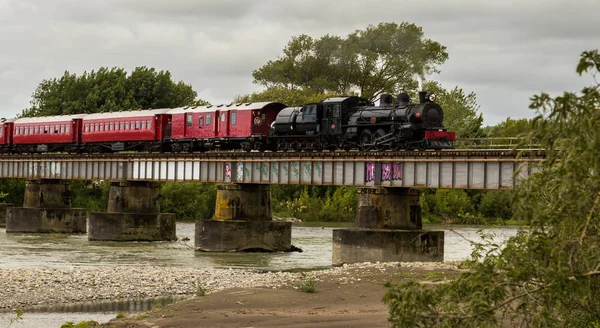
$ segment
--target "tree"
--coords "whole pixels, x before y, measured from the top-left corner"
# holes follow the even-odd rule
[[[528,119],[513,119],[509,117],[505,121],[501,122],[494,126],[490,126],[485,128],[489,137],[518,137],[527,134],[531,129],[532,120]]]
[[[470,259],[464,263],[465,271],[456,279],[442,285],[426,286],[414,282],[390,287],[383,300],[390,308],[390,319],[395,326],[410,327],[416,326],[439,327],[497,327],[500,319],[516,321],[520,326],[551,327],[598,327],[600,323],[600,154],[600,84],[596,83],[578,93],[567,92],[554,98],[545,93],[532,97],[530,108],[535,109],[538,115],[532,120],[532,128],[523,142],[536,138],[546,151],[546,157],[539,165],[539,171],[524,181],[517,187],[513,198],[515,214],[529,223],[503,245],[497,245],[490,241],[477,244]],[[580,75],[586,72],[600,73],[600,54],[595,50],[583,52],[576,71]]]
[[[438,71],[435,65],[440,65],[447,60],[446,46],[425,38],[421,27],[403,21],[401,24],[391,23],[381,23],[376,26],[370,25],[364,30],[357,30],[344,38],[336,36],[326,35],[317,40],[305,35],[294,36],[283,50],[283,57],[268,62],[253,72],[254,82],[269,88],[280,87],[291,90],[304,89],[312,89],[318,93],[327,91],[339,94],[348,94],[357,89],[362,97],[373,100],[382,92],[398,92],[403,89],[413,89],[416,85],[415,75],[422,76]]]
[[[24,109],[20,115],[21,117],[106,112],[155,108],[168,108],[189,105],[206,104],[202,99],[196,99],[197,95],[192,86],[181,81],[174,83],[169,71],[162,71],[158,72],[153,68],[142,66],[134,69],[129,76],[123,68],[110,68],[102,67],[96,71],[86,72],[79,76],[73,73],[66,71],[62,77],[44,80],[39,84],[32,96],[31,107]]]
[[[428,81],[423,84],[423,90],[436,95],[435,101],[440,104],[444,112],[444,119],[443,124],[449,131],[453,131],[457,133],[457,138],[470,138],[481,137],[484,135],[481,128],[483,121],[482,113],[478,113],[480,107],[477,102],[476,95],[473,91],[467,95],[465,91],[457,86],[450,90],[443,88],[437,81]],[[418,99],[418,92],[412,92],[411,99]]]
[[[236,103],[258,102],[269,101],[275,101],[283,103],[289,106],[301,106],[299,105],[315,102],[319,102],[327,98],[336,96],[336,94],[320,92],[309,88],[303,89],[290,89],[280,86],[274,86],[268,88],[265,90],[246,95],[237,96],[234,101]]]

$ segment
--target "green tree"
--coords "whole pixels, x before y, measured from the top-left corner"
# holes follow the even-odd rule
[[[383,299],[390,309],[390,320],[396,327],[498,327],[502,318],[505,322],[510,320],[522,327],[598,327],[600,323],[600,173],[600,84],[596,82],[578,93],[568,92],[554,98],[545,93],[532,97],[531,108],[536,110],[537,115],[532,122],[532,128],[523,142],[534,139],[539,141],[547,156],[539,165],[539,171],[517,185],[513,199],[515,214],[529,223],[503,245],[497,245],[488,239],[482,243],[476,243],[471,259],[464,263],[464,272],[456,279],[444,284],[428,286],[413,282],[391,287]],[[578,75],[588,72],[595,74],[600,73],[600,54],[595,50],[583,52],[577,70]]]
[[[422,76],[439,71],[436,66],[444,63],[448,57],[445,46],[424,37],[422,29],[414,24],[404,22],[400,23],[381,23],[376,26],[370,25],[365,30],[357,30],[344,38],[328,35],[315,39],[306,35],[294,36],[283,50],[283,56],[275,60],[271,60],[253,72],[254,82],[269,88],[279,86],[290,90],[303,89],[311,89],[318,93],[327,91],[339,94],[348,94],[357,89],[362,97],[373,100],[383,92],[397,92],[403,89],[414,89],[417,84],[415,77]]]
[[[197,93],[193,90],[192,86],[181,81],[174,82],[169,71],[157,71],[153,68],[142,66],[134,69],[129,76],[123,68],[111,68],[101,67],[97,71],[85,72],[81,76],[66,71],[62,77],[43,80],[38,86],[32,96],[31,107],[24,109],[20,115],[21,117],[106,112],[155,108],[168,108],[189,105],[206,104],[203,100],[197,99]]]
[[[273,86],[261,91],[246,95],[237,96],[234,101],[236,103],[258,102],[269,101],[274,101],[283,103],[289,106],[301,106],[299,105],[315,102],[319,102],[329,97],[337,96],[336,95],[328,92],[320,92],[309,88],[301,89],[289,89],[282,86]]]
[[[160,202],[161,212],[177,214],[177,221],[192,221],[200,219],[210,219],[214,213],[216,198],[216,185],[209,183],[183,182],[168,182],[161,185],[161,197]]]
[[[437,81],[428,81],[423,84],[423,90],[436,95],[435,101],[443,108],[444,114],[444,119],[443,124],[449,131],[453,131],[457,133],[457,138],[470,138],[483,137],[484,135],[482,128],[483,119],[482,115],[479,111],[480,107],[477,102],[476,95],[473,91],[467,95],[465,91],[457,86],[450,90],[443,88]],[[418,92],[412,92],[411,99],[418,99]]]

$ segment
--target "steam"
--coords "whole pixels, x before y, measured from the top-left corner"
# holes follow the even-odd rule
[[[418,74],[417,76],[418,86],[418,91],[423,91],[423,79],[422,75]]]

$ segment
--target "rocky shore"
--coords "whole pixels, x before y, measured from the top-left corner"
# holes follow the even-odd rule
[[[334,277],[340,284],[351,284],[355,282],[352,272],[368,270],[382,272],[392,267],[410,271],[412,267],[421,270],[452,270],[457,268],[458,262],[411,262],[407,263],[363,263],[306,272],[262,272],[245,269],[211,269],[144,266],[132,267],[121,266],[90,268],[79,267],[55,269],[0,269],[0,312],[8,312],[38,305],[53,305],[80,302],[89,302],[180,295],[195,295],[198,285],[210,293],[232,288],[252,288],[256,287],[277,288],[294,286],[304,279],[321,279]]]

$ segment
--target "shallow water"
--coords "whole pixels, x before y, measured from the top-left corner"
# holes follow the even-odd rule
[[[286,270],[322,268],[331,266],[332,246],[332,230],[340,227],[308,226],[294,225],[292,229],[292,244],[302,249],[304,252],[278,253],[203,253],[194,251],[194,224],[177,222],[177,236],[179,240],[186,237],[190,241],[162,242],[89,242],[86,235],[35,234],[6,234],[5,229],[0,229],[0,268],[55,268],[78,267],[119,266],[171,266],[209,268],[248,268],[266,270]],[[130,305],[113,303],[93,306],[86,304],[50,309],[39,309],[54,313],[29,312],[24,314],[23,318],[10,326],[17,328],[57,328],[67,321],[77,322],[91,320],[106,322],[113,318],[120,312],[134,313],[146,311],[146,307],[134,304],[154,304],[131,301]],[[468,226],[426,225],[425,230],[445,230],[445,261],[466,259],[471,253],[470,241],[480,241],[477,231],[483,227],[486,232],[495,234],[495,242],[501,242],[516,233],[517,227],[490,227]],[[15,314],[5,313],[0,315],[0,327],[7,327]]]
[[[142,265],[196,267],[201,268],[249,268],[271,270],[307,269],[331,266],[332,238],[332,230],[336,227],[318,227],[292,226],[292,244],[302,249],[304,252],[276,253],[207,253],[194,251],[194,223],[177,223],[177,236],[180,241],[170,242],[110,242],[88,241],[86,235],[32,234],[6,234],[4,229],[0,229],[0,268],[44,268],[114,266],[138,266]],[[480,241],[476,231],[482,227],[471,226],[427,225],[425,229],[445,231],[445,261],[466,259],[471,251],[469,240]],[[499,243],[516,232],[517,227],[485,227],[486,232],[496,233],[496,239]],[[186,236],[190,241],[181,241]]]

